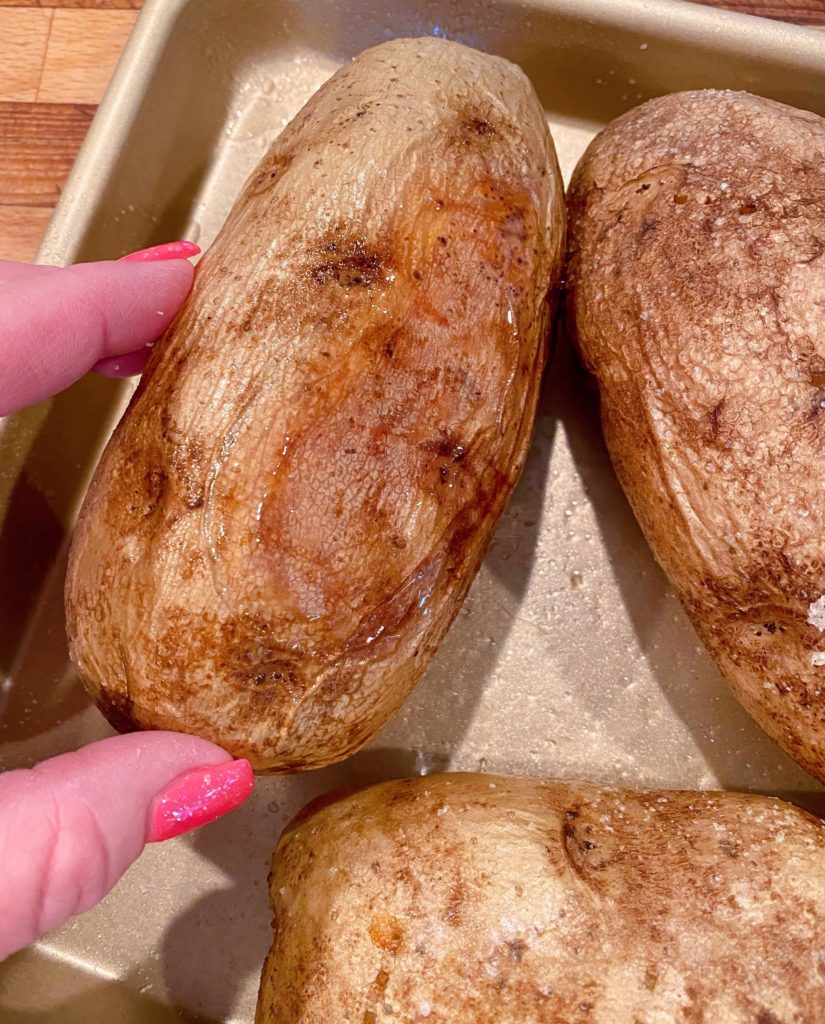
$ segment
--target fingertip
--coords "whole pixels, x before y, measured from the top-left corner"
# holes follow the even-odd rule
[[[248,799],[254,787],[254,776],[249,760],[239,759],[204,768],[191,769],[171,782],[154,800],[148,817],[147,842],[159,842],[178,836],[222,817],[238,807]]]
[[[127,263],[117,261],[68,267],[79,279],[78,290],[86,292],[97,315],[96,345],[97,357],[92,365],[133,352],[137,352],[154,343],[170,324],[191,289],[195,271],[187,260],[178,259],[165,262]]]
[[[201,251],[200,246],[193,242],[186,240],[181,240],[168,243],[164,243],[132,252],[120,258],[120,262],[151,262],[183,259],[187,259],[198,255]]]
[[[97,294],[101,299],[116,298],[125,304],[130,297],[135,300],[134,314],[148,314],[148,325],[154,327],[164,317],[168,320],[172,318],[192,287],[195,271],[194,267],[186,258],[159,262],[137,262],[109,261],[66,268],[70,272],[96,275],[94,283]]]
[[[162,262],[105,262],[75,265],[67,268],[28,268],[0,303],[0,333],[5,343],[0,349],[0,411],[5,414],[62,390],[100,362],[103,372],[119,374],[136,372],[142,365],[140,355],[118,370],[108,360],[142,350],[156,340],[170,324],[193,284],[194,268],[186,259],[174,259]],[[49,269],[45,276],[37,271]]]
[[[113,737],[49,760],[30,770],[13,771],[0,776],[0,907],[13,897],[16,913],[0,917],[0,959],[71,916],[88,908],[104,896],[143,849],[147,836],[150,811],[165,793],[168,818],[190,821],[176,834],[211,820],[242,802],[253,788],[249,762],[235,762],[225,750],[206,740],[172,732],[147,732]],[[198,777],[203,781],[200,803],[191,783],[182,787],[176,804],[174,798],[175,782]]]

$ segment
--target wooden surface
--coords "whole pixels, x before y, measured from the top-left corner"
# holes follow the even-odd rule
[[[32,260],[53,208],[143,0],[0,0],[0,258]],[[825,27],[825,0],[696,0],[706,4],[798,23]]]

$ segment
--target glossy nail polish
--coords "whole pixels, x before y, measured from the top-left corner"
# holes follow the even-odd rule
[[[200,247],[193,242],[183,240],[154,246],[131,253],[121,257],[120,262],[152,262],[179,259],[185,259],[196,255],[201,252]]]
[[[254,776],[249,762],[245,758],[189,771],[177,777],[155,798],[150,809],[146,842],[157,842],[172,838],[212,821],[234,809],[244,802],[253,790]]]

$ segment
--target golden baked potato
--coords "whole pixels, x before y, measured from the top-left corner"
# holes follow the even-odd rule
[[[743,93],[706,91],[670,95],[645,104],[613,122],[591,144],[578,165],[569,192],[570,229],[567,310],[571,332],[599,387],[604,435],[619,478],[654,553],[671,580],[696,629],[741,702],[770,736],[814,775],[825,782],[825,282],[825,121],[816,115]]]
[[[286,830],[275,852],[270,880],[275,936],[263,975],[255,1024],[414,1024],[540,1024],[816,1024],[825,1019],[825,826],[805,812],[775,799],[727,793],[637,792],[574,783],[471,774],[447,774],[384,783],[314,811],[312,805]]]
[[[441,39],[396,40],[367,51],[334,75],[282,133],[246,184],[216,242],[199,265],[193,293],[153,355],[133,401],[104,453],[83,507],[71,553],[65,600],[71,651],[87,689],[117,728],[167,728],[205,736],[262,770],[286,771],[320,766],[352,754],[398,708],[421,675],[460,606],[525,459],[544,359],[550,295],[558,281],[564,244],[564,203],[557,163],[541,105],[523,72],[508,62]]]

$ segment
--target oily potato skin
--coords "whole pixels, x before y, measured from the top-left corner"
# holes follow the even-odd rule
[[[818,779],[825,781],[825,665],[817,665],[816,652],[825,650],[825,607],[818,617],[816,603],[825,592],[823,461],[825,454],[825,121],[815,115],[741,92],[692,92],[656,99],[617,119],[595,139],[578,164],[569,192],[570,237],[566,308],[572,334],[599,387],[604,434],[617,473],[645,535],[704,642],[741,702],[771,737]]]
[[[275,938],[263,971],[255,1024],[414,1024],[675,1024],[816,1024],[825,1018],[825,828],[816,818],[776,799],[727,793],[639,792],[580,784],[467,773],[430,776],[385,783],[314,811],[311,805],[284,833],[275,852],[270,879]]]
[[[86,687],[118,728],[167,728],[206,736],[265,772],[318,767],[353,753],[399,707],[423,671],[458,610],[525,459],[543,366],[550,295],[558,281],[564,244],[564,194],[542,108],[525,75],[511,63],[440,39],[397,40],[366,52],[334,75],[284,131],[247,183],[218,239],[199,266],[193,293],[151,359],[139,389],[103,456],[83,507],[71,554],[66,597],[70,649]]]

